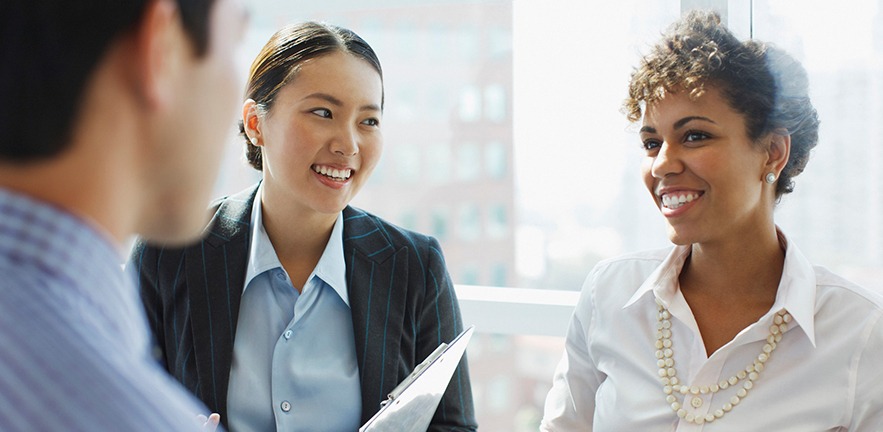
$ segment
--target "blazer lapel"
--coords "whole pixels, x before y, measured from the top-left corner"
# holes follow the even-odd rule
[[[347,207],[344,211],[344,249],[347,268],[347,283],[353,322],[356,352],[361,378],[362,408],[362,422],[367,421],[379,408],[379,404],[399,381],[399,354],[405,307],[407,299],[407,248],[393,244],[384,229],[373,217],[358,209]]]
[[[227,389],[240,302],[246,271],[247,257],[251,231],[250,225],[252,204],[256,194],[257,186],[237,194],[220,200],[216,212],[208,226],[206,236],[203,241],[187,249],[186,259],[187,267],[187,285],[189,289],[190,315],[194,341],[194,350],[199,386],[196,394],[226,418]]]

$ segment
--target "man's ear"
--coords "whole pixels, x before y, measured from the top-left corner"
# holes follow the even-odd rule
[[[140,22],[137,26],[134,42],[134,65],[137,78],[136,87],[142,101],[151,109],[170,105],[174,99],[177,89],[174,77],[181,68],[181,60],[188,50],[177,5],[171,0],[149,0]]]
[[[247,99],[243,105],[242,110],[242,118],[244,131],[250,142],[256,146],[263,146],[263,140],[260,125],[261,121],[258,104],[252,99]]]
[[[768,137],[767,160],[765,166],[765,172],[771,172],[775,174],[777,179],[789,160],[791,145],[791,137],[787,130],[781,129],[777,129],[770,133]]]

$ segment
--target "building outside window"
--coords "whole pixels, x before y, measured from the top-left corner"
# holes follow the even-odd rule
[[[811,259],[867,287],[883,290],[883,126],[883,0],[854,0],[806,4],[798,0],[627,0],[588,2],[561,0],[376,0],[368,3],[351,0],[305,3],[252,0],[254,17],[247,42],[239,53],[243,74],[269,35],[286,23],[317,19],[352,28],[374,46],[384,66],[386,98],[383,128],[386,149],[374,176],[353,204],[399,224],[439,238],[454,281],[467,293],[500,298],[482,303],[484,310],[510,311],[508,300],[538,290],[549,293],[537,299],[560,297],[572,303],[587,273],[597,261],[630,251],[669,246],[664,225],[639,176],[641,153],[636,128],[619,112],[632,66],[663,29],[691,7],[715,7],[738,35],[773,42],[804,63],[810,76],[811,95],[822,122],[819,143],[804,173],[796,178],[796,190],[777,207],[777,222]],[[567,322],[557,307],[540,307],[526,316],[507,316],[505,311],[463,317],[516,323],[478,330],[468,350],[479,422],[483,430],[536,430],[555,365],[563,348],[564,327],[538,330],[545,321]],[[257,180],[258,174],[242,162],[242,141],[232,133],[217,189],[219,195],[234,192]]]

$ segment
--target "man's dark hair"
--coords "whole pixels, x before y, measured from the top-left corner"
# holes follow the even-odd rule
[[[88,80],[105,53],[115,39],[138,24],[148,3],[155,0],[3,0],[0,4],[0,130],[4,131],[0,143],[0,161],[27,162],[48,159],[64,151],[69,141]],[[183,25],[194,45],[195,50],[200,56],[207,50],[209,13],[214,0],[177,0]]]

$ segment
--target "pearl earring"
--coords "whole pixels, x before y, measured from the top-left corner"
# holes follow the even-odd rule
[[[770,172],[766,174],[765,179],[766,183],[771,184],[773,184],[777,179],[776,173]]]
[[[251,141],[252,145],[257,146],[258,144],[258,139],[255,137],[250,137],[250,143]]]

